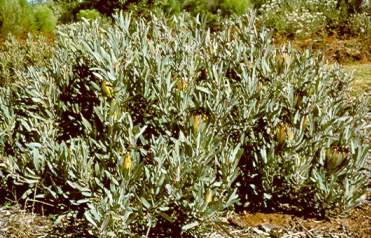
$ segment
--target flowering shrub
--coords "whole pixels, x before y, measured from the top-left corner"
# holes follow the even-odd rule
[[[347,2],[335,0],[309,0],[311,1],[297,0],[292,1],[284,0],[269,0],[259,6],[259,19],[263,25],[265,25],[275,30],[280,33],[294,34],[300,37],[304,37],[316,33],[321,32],[327,29],[338,28],[350,28],[352,32],[350,33],[357,35],[367,35],[367,27],[369,24],[369,14],[367,10],[367,4],[362,5],[358,5],[352,1]]]
[[[260,14],[260,20],[266,25],[280,32],[292,33],[303,36],[323,30],[329,21],[336,21],[341,13],[337,8],[337,1],[333,0],[329,1],[319,0],[304,1],[300,0],[291,1],[283,0],[271,0],[262,5],[259,10]]]
[[[102,17],[100,13],[97,10],[93,9],[88,9],[84,10],[80,10],[77,15],[77,17],[80,21],[83,18],[90,19],[88,20],[93,20],[98,19]]]
[[[2,189],[24,201],[31,199],[40,205],[51,204],[55,210],[75,209],[91,224],[91,233],[101,237],[174,236],[191,235],[195,236],[210,230],[212,222],[227,209],[232,209],[239,200],[249,208],[260,209],[268,208],[283,209],[282,204],[288,203],[291,209],[308,212],[318,216],[326,216],[340,213],[356,205],[359,198],[364,194],[367,183],[364,172],[368,147],[365,143],[365,102],[358,100],[351,102],[347,91],[350,79],[338,66],[327,67],[321,56],[316,56],[309,52],[299,53],[289,46],[278,49],[273,46],[269,32],[255,29],[255,14],[246,15],[224,22],[220,31],[213,33],[206,29],[201,19],[181,15],[168,20],[152,16],[147,20],[140,18],[133,21],[130,15],[115,15],[115,25],[104,25],[96,21],[86,21],[60,27],[54,58],[44,67],[31,67],[24,73],[20,84],[0,89],[0,176]]]
[[[363,13],[359,13],[355,14],[349,19],[349,23],[351,30],[354,35],[359,35],[367,38],[370,39],[371,35],[371,17],[370,13],[364,12]]]

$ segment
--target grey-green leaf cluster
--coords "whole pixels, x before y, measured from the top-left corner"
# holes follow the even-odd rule
[[[254,13],[223,22],[221,30],[215,33],[205,28],[202,19],[181,15],[169,20],[158,16],[132,19],[130,15],[118,13],[113,25],[96,21],[84,21],[60,27],[53,59],[44,67],[31,67],[22,74],[19,83],[0,88],[0,171],[3,188],[25,200],[30,199],[53,205],[54,210],[74,209],[80,211],[91,225],[91,234],[104,237],[196,235],[209,230],[211,222],[222,213],[238,204],[253,208],[270,208],[283,209],[281,204],[291,204],[290,208],[308,211],[316,215],[329,215],[333,212],[341,212],[355,205],[365,191],[366,181],[365,169],[367,153],[364,116],[367,108],[362,100],[350,98],[347,91],[350,79],[338,66],[327,67],[322,58],[307,51],[303,53],[296,52],[290,45],[276,49],[267,30],[256,30]]]

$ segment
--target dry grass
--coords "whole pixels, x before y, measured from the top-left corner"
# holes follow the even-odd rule
[[[367,93],[367,95],[370,95],[371,91],[371,64],[354,64],[350,65],[345,65],[343,66],[345,70],[353,74],[354,80],[352,84],[353,93],[357,95],[364,94],[362,93]]]
[[[15,204],[9,205],[0,205],[0,238],[43,238],[41,237],[56,238],[62,237],[71,238],[86,238],[93,237],[88,233],[89,226],[85,220],[81,218],[77,218],[73,213],[57,214],[46,216],[27,210],[22,209],[21,205]]]
[[[21,238],[46,237],[51,230],[53,225],[50,219],[44,216],[38,215],[34,213],[28,212],[22,209],[18,206],[14,206],[4,207],[0,207],[0,238]]]

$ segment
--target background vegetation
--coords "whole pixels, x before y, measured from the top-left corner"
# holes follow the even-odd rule
[[[55,28],[57,20],[52,11],[45,5],[30,6],[26,0],[0,0],[0,33],[4,38],[10,33],[14,35],[27,34],[27,32],[37,31],[46,32],[52,32]]]

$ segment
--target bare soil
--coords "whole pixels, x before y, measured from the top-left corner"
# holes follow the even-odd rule
[[[290,237],[294,238],[319,237],[358,238],[371,238],[371,196],[360,206],[355,208],[345,217],[341,217],[323,220],[318,220],[314,218],[308,218],[282,213],[263,213],[259,212],[255,213],[232,214],[222,221],[215,225],[215,232],[206,237],[217,238],[242,237],[248,238],[259,237]],[[44,216],[23,210],[17,206],[0,208],[0,238],[26,238],[47,237],[51,238],[64,237],[92,237],[87,231],[88,226],[83,220],[70,217],[64,217],[57,220]]]
[[[322,52],[325,56],[329,63],[350,64],[366,64],[371,62],[371,37],[367,38],[368,37],[344,36],[339,36],[335,33],[329,36],[327,35],[321,35],[305,38],[307,39],[299,39],[295,38],[291,40],[281,36],[275,36],[274,41],[277,46],[285,44],[289,41],[295,48],[303,50],[307,49],[311,49],[315,52]]]
[[[247,213],[230,217],[228,221],[237,227],[241,230],[237,237],[321,237],[344,237],[364,238],[371,237],[371,207],[370,200],[361,206],[353,209],[347,217],[342,217],[323,220],[319,220],[312,218],[299,217],[294,215],[279,213]],[[224,231],[224,237],[226,237]]]

